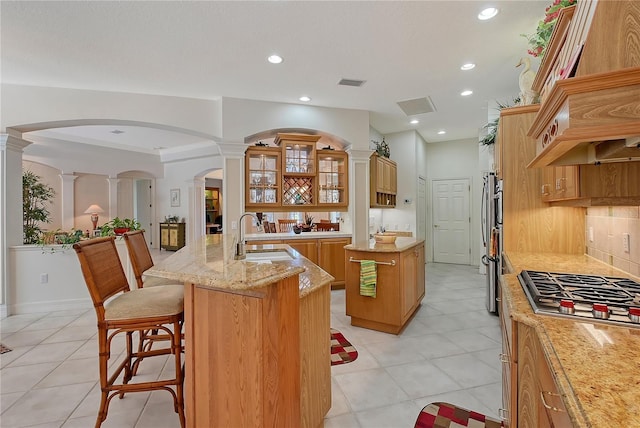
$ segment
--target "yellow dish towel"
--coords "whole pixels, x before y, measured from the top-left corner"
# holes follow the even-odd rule
[[[376,283],[377,279],[376,268],[376,262],[373,260],[361,260],[360,263],[361,264],[360,271],[360,295],[365,296],[376,298]]]

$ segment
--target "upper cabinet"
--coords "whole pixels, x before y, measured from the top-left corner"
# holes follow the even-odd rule
[[[536,140],[536,156],[528,166],[593,164],[640,160],[640,55],[640,7],[636,1],[626,1],[580,0],[576,7],[562,9],[532,89],[541,92],[541,108],[527,134]]]
[[[246,210],[281,211],[294,211],[304,210],[311,207],[315,210],[334,210],[348,207],[348,156],[345,152],[333,150],[318,150],[316,146],[321,135],[287,134],[278,134],[275,142],[279,147],[252,146],[247,149],[245,157],[246,192],[245,199]]]
[[[245,188],[246,190],[245,201],[246,208],[250,208],[270,210],[281,205],[281,180],[280,176],[281,160],[281,152],[280,148],[260,147],[255,146],[248,148],[245,154],[245,171],[246,179]]]
[[[397,166],[395,162],[387,158],[379,156],[377,153],[372,153],[370,160],[370,208],[394,208],[396,204],[397,186]]]
[[[318,170],[317,174],[318,182],[318,205],[323,206],[348,206],[348,158],[346,153],[333,150],[317,150],[318,166]]]

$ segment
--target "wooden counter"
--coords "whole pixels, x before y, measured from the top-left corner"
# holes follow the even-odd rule
[[[561,400],[558,404],[564,408],[573,427],[640,427],[640,328],[616,326],[582,319],[576,320],[534,314],[516,275],[522,270],[534,270],[628,277],[640,282],[639,279],[585,255],[525,253],[508,253],[506,263],[510,273],[503,275],[501,281],[503,304],[510,320],[518,331],[530,331],[539,343]],[[517,426],[526,426],[536,409],[515,402],[518,414]],[[514,357],[518,370],[522,374],[523,355]],[[523,395],[521,385],[511,385],[521,389],[516,400],[522,400]],[[524,340],[515,333],[516,342]]]
[[[400,333],[419,306],[425,294],[425,262],[424,241],[412,238],[398,237],[395,244],[372,244],[368,242],[345,245],[346,297],[346,314],[351,317],[351,325],[396,334]],[[376,297],[360,296],[360,260],[375,260],[377,264],[377,276]]]
[[[331,404],[330,339],[330,283],[333,278],[286,245],[270,245],[268,250],[285,249],[294,257],[293,261],[259,263],[233,260],[233,236],[210,235],[189,245],[152,268],[148,274],[185,282],[185,408],[188,427],[220,427],[245,426],[258,427],[297,426],[313,428],[321,426]],[[249,245],[247,251],[263,250],[262,246]]]

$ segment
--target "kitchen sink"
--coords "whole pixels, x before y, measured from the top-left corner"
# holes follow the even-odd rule
[[[255,262],[260,262],[265,263],[275,261],[290,261],[294,258],[286,251],[280,251],[260,251],[256,252],[250,251],[246,252],[246,256],[245,260]]]

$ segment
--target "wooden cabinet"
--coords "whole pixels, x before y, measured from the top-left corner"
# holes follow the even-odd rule
[[[275,143],[280,146],[282,153],[282,203],[283,207],[298,207],[302,208],[317,205],[316,194],[316,187],[317,183],[316,172],[316,164],[317,160],[316,153],[316,143],[321,137],[318,135],[278,134]]]
[[[160,223],[160,249],[175,251],[185,246],[185,223]]]
[[[402,251],[392,252],[387,251],[383,252],[361,251],[354,249],[347,249],[345,254],[346,266],[346,314],[351,317],[351,324],[357,326],[395,334],[400,333],[421,302],[424,295],[424,243],[420,243]],[[360,295],[360,265],[359,260],[376,260],[377,279],[376,298]]]
[[[387,158],[379,156],[377,153],[373,153],[370,159],[370,206],[373,208],[392,208],[396,206],[397,184],[397,167],[395,162]]]
[[[551,427],[572,427],[572,425],[546,359],[545,353],[534,329],[519,322],[518,330],[518,427],[528,428]]]
[[[556,205],[589,206],[634,205],[640,204],[640,163],[631,163],[610,163],[598,165],[578,165],[547,167],[542,169],[543,183],[541,187],[541,200]]]
[[[246,191],[245,200],[245,205],[247,209],[258,210],[271,210],[277,207],[281,206],[281,178],[280,174],[281,162],[281,150],[278,148],[254,146],[247,149],[245,156],[245,166],[246,180],[245,187]]]
[[[517,325],[511,318],[508,303],[503,299],[501,293],[499,312],[502,335],[502,352],[500,356],[500,361],[502,365],[502,397],[503,407],[498,411],[505,427],[518,427],[518,410],[517,406],[518,402],[517,379],[518,372],[517,359]]]
[[[303,256],[308,259],[314,264],[318,264],[318,239],[296,239],[294,240],[283,240],[283,243],[289,245],[297,251]]]
[[[318,239],[318,265],[324,270],[334,277],[334,281],[330,284],[332,289],[340,289],[344,288],[345,282],[345,251],[344,246],[351,244],[351,238],[338,238],[330,239]]]
[[[344,288],[345,280],[345,253],[344,246],[351,244],[351,238],[314,238],[311,236],[307,239],[261,240],[253,241],[247,241],[248,245],[286,244],[293,248],[306,258],[334,277],[334,281],[331,282],[331,289],[340,289]]]
[[[558,166],[556,167],[546,167],[542,169],[543,183],[541,187],[541,194],[542,200],[546,202],[570,200],[576,199],[580,197],[579,186],[579,166]]]
[[[348,157],[346,153],[333,150],[317,150],[318,166],[318,206],[337,207],[348,207]]]
[[[219,188],[207,187],[205,190],[205,220],[207,227],[207,233],[215,233],[214,230],[217,230],[223,226],[221,224],[215,228],[212,224],[217,224],[216,219],[221,215],[220,204],[220,193]]]
[[[348,153],[329,149],[317,150],[316,145],[321,136],[315,135],[291,134],[278,134],[275,142],[279,147],[252,146],[247,149],[245,156],[245,207],[247,211],[302,211],[312,208],[316,211],[331,211],[341,208],[348,208]]]

